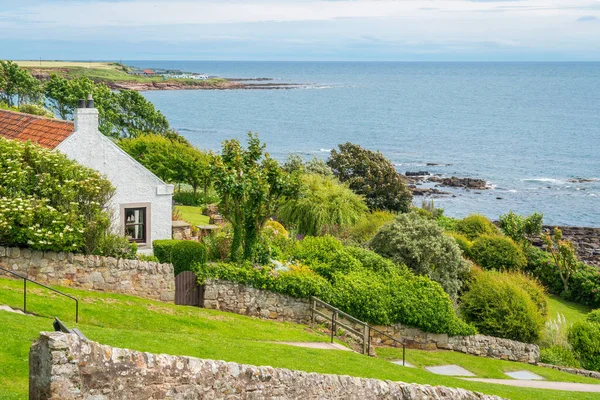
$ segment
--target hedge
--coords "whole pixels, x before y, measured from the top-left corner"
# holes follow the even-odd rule
[[[179,243],[183,241],[181,240],[165,239],[167,240],[157,240],[153,241],[153,253],[156,258],[162,263],[172,263],[171,258],[172,248]]]
[[[174,267],[174,272],[175,276],[184,271],[193,270],[193,265],[197,263],[204,264],[207,260],[207,254],[206,247],[202,244],[195,241],[177,240],[166,239],[168,240],[157,240],[153,241],[153,248],[154,256],[162,263],[172,263]]]

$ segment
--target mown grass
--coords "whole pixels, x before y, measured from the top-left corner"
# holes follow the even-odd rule
[[[150,352],[192,356],[258,365],[267,365],[314,372],[329,373],[464,388],[515,399],[597,399],[597,394],[567,392],[520,388],[465,381],[455,378],[435,375],[419,368],[404,368],[388,362],[383,357],[397,358],[392,349],[377,349],[382,358],[370,358],[351,352],[311,349],[268,343],[276,341],[328,341],[328,336],[314,331],[303,325],[279,323],[194,307],[179,306],[127,296],[62,288],[80,299],[80,324],[74,324],[74,303],[42,289],[31,289],[28,293],[28,310],[37,316],[24,316],[0,311],[0,399],[21,399],[27,397],[28,368],[28,349],[42,331],[51,330],[52,316],[58,316],[70,327],[77,326],[92,340],[115,346]],[[0,278],[0,303],[22,308],[22,282]],[[467,369],[485,371],[485,377],[494,375],[499,368],[494,360],[458,354]],[[435,357],[431,361],[423,359],[423,363],[446,363],[450,353],[432,353],[428,355],[408,350],[407,354],[410,362],[419,363],[419,357]],[[544,370],[554,380],[594,383],[599,381],[558,372]],[[436,361],[436,354],[443,358]],[[518,369],[526,369],[519,364]]]
[[[208,225],[210,221],[210,217],[202,214],[203,207],[178,205],[174,207],[180,212],[180,213],[183,220],[193,225]]]
[[[564,300],[554,295],[549,295],[548,300],[548,319],[553,320],[557,319],[557,314],[559,313],[564,316],[568,324],[570,325],[574,323],[585,319],[587,314],[592,310],[590,307],[580,304]]]

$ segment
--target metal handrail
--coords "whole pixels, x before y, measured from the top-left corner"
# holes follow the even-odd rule
[[[311,299],[311,319],[314,324],[315,314],[327,319],[330,317],[316,309],[317,304],[332,311],[331,320],[331,343],[333,341],[336,325],[340,325],[360,337],[360,332],[353,328],[351,328],[342,323],[337,321],[337,316],[340,315],[344,318],[362,326],[364,331],[363,338],[363,354],[370,355],[371,341],[371,332],[372,330],[390,339],[394,342],[394,348],[398,344],[402,345],[403,352],[402,357],[402,365],[406,365],[405,358],[406,349],[404,340],[399,340],[386,333],[381,331],[358,319],[344,312],[316,297],[311,296],[310,301]]]
[[[2,270],[20,278],[23,279],[24,285],[24,299],[23,312],[27,312],[26,308],[27,306],[27,281],[28,281],[40,286],[57,293],[61,295],[69,298],[75,301],[76,309],[76,323],[78,323],[78,299],[72,296],[40,283],[30,279],[26,277],[11,270],[5,269],[7,268],[0,267],[0,270]]]

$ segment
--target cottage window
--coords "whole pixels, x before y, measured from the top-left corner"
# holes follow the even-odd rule
[[[146,243],[146,232],[147,224],[146,211],[146,207],[139,208],[125,208],[125,222],[124,224],[126,237],[132,242],[141,243]]]

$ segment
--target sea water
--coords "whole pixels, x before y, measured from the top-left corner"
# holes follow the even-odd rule
[[[370,62],[233,62],[127,61],[129,65],[153,68],[169,68],[231,78],[275,78],[273,82],[300,83],[303,87],[297,89],[152,91],[144,93],[166,116],[174,128],[201,149],[219,150],[222,140],[233,138],[244,140],[248,131],[258,132],[272,156],[283,161],[289,153],[326,158],[331,150],[341,143],[352,142],[373,150],[379,150],[396,165],[399,172],[422,170],[445,176],[472,177],[487,180],[492,189],[481,191],[440,188],[453,194],[435,199],[436,206],[444,208],[447,215],[462,217],[471,213],[482,213],[494,219],[510,210],[525,214],[537,211],[544,213],[545,223],[586,226],[600,226],[600,135],[600,63],[444,63]],[[592,179],[584,183],[570,182],[575,178]]]

